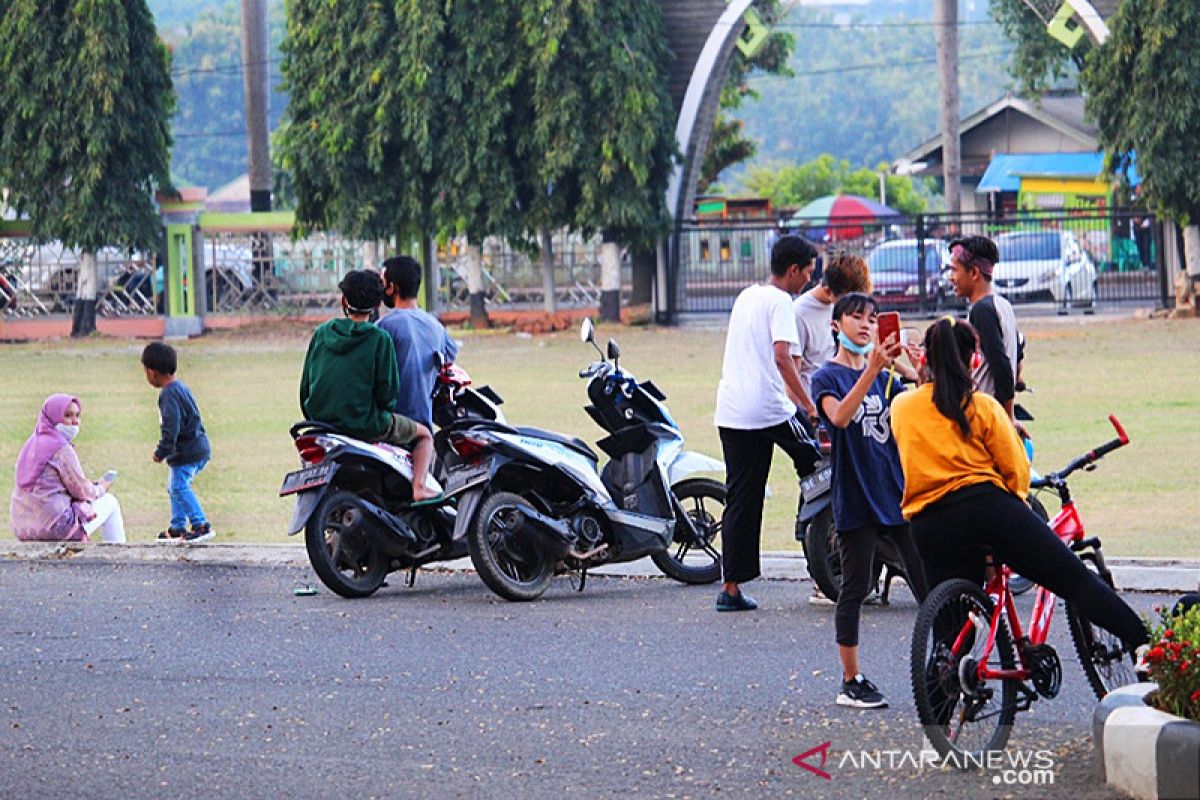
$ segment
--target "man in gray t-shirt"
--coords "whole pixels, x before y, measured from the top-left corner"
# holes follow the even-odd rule
[[[810,392],[812,375],[834,355],[834,340],[831,327],[833,306],[840,297],[852,292],[870,292],[869,268],[861,257],[843,253],[832,256],[825,267],[819,285],[801,295],[793,303],[800,343],[792,351],[805,391]]]
[[[436,317],[419,308],[416,300],[421,280],[421,265],[409,256],[398,256],[384,261],[385,304],[393,309],[379,320],[378,326],[392,337],[396,355],[400,388],[395,411],[432,429],[432,395],[437,375],[434,354],[440,352],[447,362],[453,362],[459,347]]]

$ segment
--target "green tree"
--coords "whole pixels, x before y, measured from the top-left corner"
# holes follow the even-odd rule
[[[725,169],[753,158],[758,150],[754,140],[746,136],[744,122],[730,114],[748,100],[758,101],[761,94],[750,85],[749,78],[753,72],[788,78],[793,75],[789,62],[795,47],[795,37],[787,31],[772,30],[766,42],[752,58],[748,58],[739,50],[735,50],[720,97],[720,106],[703,160],[698,183],[698,192],[702,193],[715,182]],[[765,24],[771,26],[777,23],[788,11],[778,0],[757,0],[753,7]]]
[[[772,165],[750,168],[745,181],[745,186],[751,195],[769,198],[775,206],[782,208],[796,208],[823,196],[833,194],[854,194],[878,200],[880,176],[883,175],[888,206],[905,213],[916,214],[925,210],[927,202],[918,185],[910,176],[891,175],[887,162],[881,162],[874,168],[853,168],[848,160],[836,158],[829,154],[824,154],[815,159],[798,165]]]
[[[1046,22],[1022,0],[992,0],[990,8],[993,19],[1000,24],[1005,34],[1016,46],[1009,63],[1008,70],[1018,81],[1026,95],[1039,96],[1048,89],[1065,81],[1074,83],[1091,47],[1090,40],[1086,37],[1072,51],[1048,34]]]
[[[95,252],[106,246],[148,250],[159,242],[160,223],[154,199],[155,189],[170,189],[170,120],[174,102],[169,53],[156,34],[154,22],[144,0],[82,0],[47,2],[12,0],[0,6],[0,158],[0,184],[9,190],[8,204],[29,217],[37,240],[61,240],[65,246],[82,250],[72,335],[83,335],[94,331],[97,282]]]
[[[1200,182],[1196,177],[1196,164],[1200,163],[1200,43],[1195,34],[1200,27],[1200,8],[1194,3],[1174,3],[1167,0],[1124,0],[1111,20],[1109,40],[1094,51],[1081,78],[1087,97],[1087,109],[1098,123],[1100,143],[1110,157],[1110,171],[1123,178],[1135,160],[1143,197],[1159,213],[1185,226],[1185,238],[1189,275],[1200,275]]]

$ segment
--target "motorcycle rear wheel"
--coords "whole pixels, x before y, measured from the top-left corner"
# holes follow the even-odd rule
[[[306,547],[312,567],[322,582],[331,590],[340,596],[353,599],[369,596],[381,587],[388,573],[388,560],[380,552],[362,518],[362,513],[352,502],[356,496],[349,492],[339,490],[329,493],[310,517],[306,525],[305,536]]]
[[[809,522],[805,536],[804,545],[810,575],[824,596],[835,602],[840,592],[841,576],[841,565],[834,520],[831,506],[824,509]]]
[[[706,478],[692,478],[678,482],[671,490],[703,541],[694,541],[686,525],[676,523],[674,539],[665,550],[651,555],[652,561],[665,575],[685,584],[710,584],[720,580],[722,572],[719,539],[722,528],[722,518],[726,497],[726,486],[721,482]],[[708,558],[700,563],[686,561],[688,554],[698,550]]]
[[[520,496],[509,492],[496,492],[485,497],[467,533],[467,542],[470,558],[481,579],[495,594],[509,601],[522,602],[535,600],[542,595],[549,586],[554,574],[554,563],[534,543],[528,535],[523,535],[515,520],[521,506],[529,507],[530,503]]]

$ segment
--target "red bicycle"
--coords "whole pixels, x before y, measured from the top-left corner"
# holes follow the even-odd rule
[[[985,587],[963,579],[945,581],[932,590],[920,608],[912,637],[911,674],[916,709],[930,744],[943,758],[955,754],[965,768],[988,752],[1002,750],[1009,739],[1016,712],[1028,710],[1036,699],[1056,697],[1062,686],[1062,666],[1055,649],[1046,642],[1057,598],[1043,587],[1037,587],[1027,635],[1022,631],[1009,581],[1010,568],[995,563]],[[1071,461],[1065,468],[1034,480],[1031,488],[1049,490],[1062,500],[1062,508],[1049,524],[1062,541],[1110,586],[1114,585],[1097,537],[1086,537],[1084,526],[1067,484],[1067,477],[1079,469],[1092,470],[1099,459],[1130,441],[1115,416],[1109,417],[1118,437]],[[1088,621],[1075,605],[1065,602],[1067,621],[1076,652],[1093,691],[1099,699],[1115,687],[1136,682],[1133,659],[1118,638]]]

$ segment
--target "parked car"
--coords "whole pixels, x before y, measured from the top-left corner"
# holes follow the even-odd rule
[[[919,239],[901,239],[882,242],[867,257],[873,292],[884,306],[914,305],[920,301],[920,258]],[[939,239],[925,239],[924,244],[925,284],[927,301],[936,309],[958,301],[944,271],[949,264],[949,252],[946,242]]]
[[[1094,311],[1096,296],[1096,270],[1091,258],[1081,245],[1073,232],[1058,230],[1016,231],[999,234],[996,240],[1001,259],[993,271],[993,284],[1000,293],[1010,299],[1035,299],[1048,297],[1061,306],[1060,314],[1072,306],[1083,307],[1086,314]]]

